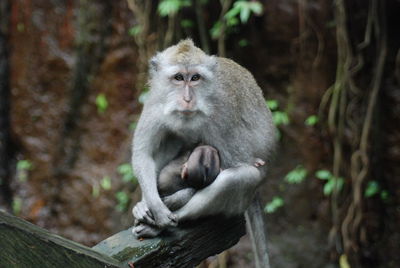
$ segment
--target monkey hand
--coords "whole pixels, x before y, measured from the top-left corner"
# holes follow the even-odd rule
[[[163,228],[171,226],[176,226],[177,224],[177,219],[176,215],[171,212],[162,201],[161,203],[157,205],[149,206],[149,209],[154,219],[154,225],[160,228]]]
[[[151,225],[155,225],[155,222],[152,214],[146,204],[145,201],[141,201],[136,204],[133,209],[132,212],[135,219],[135,225],[139,224],[140,223],[146,223]]]
[[[163,204],[155,206],[148,206],[145,200],[137,203],[132,212],[135,218],[138,223],[144,223],[149,225],[156,226],[162,228],[169,226],[176,226],[177,224],[176,216]]]

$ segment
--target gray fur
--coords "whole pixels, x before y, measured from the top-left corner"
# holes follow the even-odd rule
[[[158,228],[175,225],[180,221],[214,214],[234,215],[243,213],[250,204],[257,189],[265,178],[269,160],[274,149],[276,135],[270,112],[267,108],[261,90],[250,73],[244,68],[229,59],[207,55],[193,44],[192,40],[185,40],[156,55],[152,60],[149,85],[151,90],[134,134],[132,163],[142,190],[142,206],[146,205]],[[194,148],[199,144],[205,144],[215,147],[220,153],[222,171],[212,184],[196,192],[186,205],[172,213],[162,201],[157,189],[157,178],[161,169],[183,152]],[[182,90],[171,82],[171,75],[181,70],[199,73],[202,77],[201,83],[193,87],[195,101],[194,116],[187,117],[182,114],[179,102],[182,98]],[[254,166],[256,159],[266,160],[267,164],[259,167]]]

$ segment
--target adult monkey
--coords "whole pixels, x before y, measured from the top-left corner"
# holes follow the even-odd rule
[[[136,213],[137,220],[159,228],[174,226],[180,221],[199,218],[203,216],[221,214],[228,216],[238,215],[246,211],[252,202],[256,191],[265,178],[269,160],[275,146],[275,130],[270,112],[267,108],[261,90],[250,73],[244,68],[229,59],[207,55],[188,39],[168,48],[150,59],[150,90],[134,135],[132,164],[142,190],[142,201],[137,205],[141,213]],[[222,170],[212,184],[196,192],[184,206],[172,213],[162,201],[157,188],[157,178],[161,169],[182,153],[194,148],[199,144],[211,145],[219,151]],[[261,213],[256,205],[252,205],[246,216],[252,221],[249,225],[252,232],[256,226],[260,227]],[[141,230],[132,229],[136,235],[147,231],[141,226]],[[266,165],[253,165],[260,159],[267,161]]]

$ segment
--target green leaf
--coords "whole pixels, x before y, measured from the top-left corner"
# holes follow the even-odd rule
[[[132,168],[130,164],[129,163],[125,163],[120,165],[119,165],[117,169],[117,172],[122,175],[125,174],[131,174],[132,172]]]
[[[210,34],[213,39],[218,39],[219,35],[220,37],[222,24],[220,21],[217,21],[210,30]]]
[[[109,176],[105,176],[101,181],[100,183],[101,187],[105,190],[110,190],[111,188],[111,180]]]
[[[320,170],[316,172],[315,175],[318,179],[324,180],[328,180],[332,178],[333,176],[330,171],[326,170]]]
[[[312,126],[316,124],[317,122],[318,124],[318,117],[316,115],[312,115],[308,117],[305,121],[305,125],[310,126]]]
[[[32,170],[33,166],[33,164],[28,160],[19,160],[17,163],[17,170],[21,171],[22,170]]]
[[[335,181],[333,180],[328,180],[325,184],[323,188],[323,191],[324,195],[328,196],[333,192],[334,186]]]
[[[245,47],[249,45],[249,43],[247,39],[241,39],[238,43],[240,47]]]
[[[346,255],[344,254],[342,254],[339,259],[339,264],[340,268],[351,268],[351,267],[349,263]]]
[[[277,128],[275,134],[276,132],[276,140],[280,141],[282,137],[282,135],[281,131]]]
[[[106,110],[108,106],[108,102],[106,97],[105,94],[101,93],[98,95],[97,96],[95,102],[99,113],[104,113]]]
[[[333,179],[329,179],[325,184],[323,190],[324,195],[329,196],[334,190],[336,185],[336,191],[339,192],[340,192],[343,187],[344,182],[343,178],[331,178]]]
[[[181,27],[186,28],[192,28],[194,26],[194,22],[191,20],[187,19],[183,19],[180,24],[181,24]]]
[[[228,11],[224,16],[224,18],[228,20],[229,19],[233,18],[240,14],[240,7],[236,5],[238,3],[236,2],[233,8]]]
[[[129,35],[134,36],[135,36],[141,33],[142,29],[143,28],[139,25],[138,25],[131,27],[129,30]]]
[[[117,171],[122,177],[122,181],[125,182],[131,182],[135,184],[137,184],[137,179],[134,174],[131,165],[128,163],[123,163],[125,164],[121,164],[117,169]]]
[[[384,190],[382,190],[380,194],[381,199],[384,201],[388,201],[389,199],[389,195],[388,191]]]
[[[364,195],[366,197],[371,197],[379,193],[380,187],[377,181],[369,181],[365,190]]]
[[[100,187],[96,184],[97,185],[93,185],[92,188],[92,195],[95,199],[96,198],[100,195]]]
[[[261,3],[257,1],[251,1],[253,2],[249,2],[249,4],[248,4],[251,11],[257,15],[261,15],[263,11],[263,7]]]
[[[227,19],[227,25],[228,27],[232,27],[237,25],[239,24],[239,20],[235,17]]]
[[[248,8],[243,8],[242,10],[241,8],[240,15],[240,19],[243,24],[248,22],[251,12],[252,11]]]
[[[275,110],[278,109],[279,105],[278,101],[274,99],[270,99],[272,100],[266,100],[267,107],[271,110]]]
[[[22,209],[22,199],[19,197],[15,197],[12,202],[12,208],[14,215],[19,215]]]
[[[286,112],[278,111],[274,111],[272,114],[273,118],[273,122],[274,122],[276,126],[283,125],[288,125],[290,121],[287,113]]]
[[[158,6],[158,11],[161,17],[169,16],[172,16],[176,14],[179,10],[181,7],[181,1],[179,0],[164,0],[160,2]]]
[[[133,131],[134,130],[136,129],[137,123],[135,120],[133,123],[132,121],[129,125],[129,130]]]
[[[288,173],[285,177],[285,179],[288,183],[293,184],[297,184],[303,182],[307,175],[307,170],[301,165],[299,165],[293,170]]]
[[[265,207],[264,208],[264,212],[269,214],[275,212],[276,210],[284,205],[284,201],[281,197],[275,196],[271,202],[267,203]]]
[[[117,200],[117,204],[116,209],[121,212],[126,211],[127,208],[130,200],[128,195],[127,193],[123,191],[120,191],[116,193],[115,196]]]

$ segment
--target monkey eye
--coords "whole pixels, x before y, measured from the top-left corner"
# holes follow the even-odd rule
[[[183,75],[179,73],[175,75],[174,78],[175,80],[179,81],[183,81],[184,79]]]
[[[191,81],[198,81],[200,79],[200,75],[198,74],[196,74],[191,77]]]

